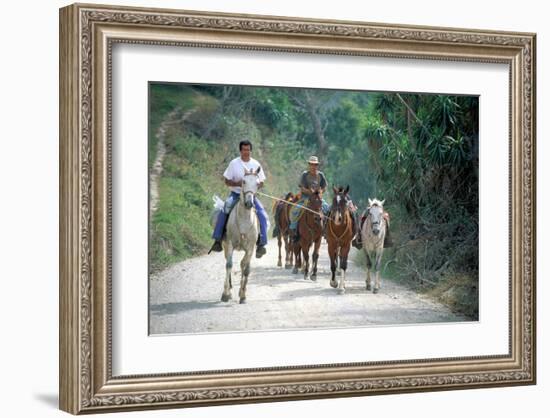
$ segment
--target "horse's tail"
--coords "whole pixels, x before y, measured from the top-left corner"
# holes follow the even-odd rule
[[[273,215],[275,215],[277,208],[280,202],[278,200],[274,200],[272,204],[272,206],[271,211]]]

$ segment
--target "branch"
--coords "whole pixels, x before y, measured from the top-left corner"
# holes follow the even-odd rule
[[[399,99],[411,114],[415,119],[422,127],[426,132],[429,136],[432,136],[429,130],[418,117],[416,114],[408,104],[402,97],[399,93],[396,93],[397,98]]]

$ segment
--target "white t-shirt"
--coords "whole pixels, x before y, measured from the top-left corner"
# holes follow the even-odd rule
[[[223,175],[226,179],[234,181],[242,181],[244,178],[245,170],[252,170],[256,171],[261,166],[259,162],[251,157],[247,162],[243,161],[239,156],[230,162],[228,166]],[[261,168],[259,173],[258,178],[260,182],[264,182],[266,178],[264,172],[263,168]],[[238,193],[242,192],[241,191],[241,187],[231,187],[231,191]]]

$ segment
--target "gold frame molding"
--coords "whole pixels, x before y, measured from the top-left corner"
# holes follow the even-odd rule
[[[373,394],[534,384],[536,379],[535,294],[535,34],[319,20],[297,18],[75,4],[60,9],[60,386],[60,409],[74,414],[99,412],[368,395]],[[506,63],[510,70],[510,186],[511,190],[510,247],[510,334],[508,355],[481,357],[437,359],[254,369],[134,376],[113,376],[111,369],[111,126],[111,50],[116,42],[146,44],[295,52],[318,54],[378,56],[404,58]]]

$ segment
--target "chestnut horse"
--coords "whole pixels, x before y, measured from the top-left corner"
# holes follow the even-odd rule
[[[297,226],[299,235],[299,242],[294,244],[295,262],[293,273],[297,273],[301,267],[300,250],[304,260],[304,279],[307,280],[309,271],[309,250],[313,243],[314,247],[312,257],[312,267],[311,280],[315,282],[317,274],[317,265],[319,254],[319,250],[323,234],[323,229],[322,196],[321,192],[318,188],[310,190],[310,196],[306,207],[308,210],[303,209]]]
[[[295,198],[294,193],[290,192],[285,195],[284,201],[278,201],[273,210],[274,212],[278,229],[277,239],[278,243],[278,259],[277,266],[282,267],[282,257],[281,248],[284,241],[285,248],[285,269],[292,268],[294,259],[294,253],[291,246],[292,242],[289,226],[290,226],[289,213],[291,206],[285,202],[295,202]]]
[[[338,287],[339,293],[343,294],[345,291],[345,277],[347,266],[347,262],[352,240],[355,234],[355,228],[352,214],[349,208],[349,185],[345,189],[342,187],[337,188],[333,186],[334,197],[328,222],[327,233],[328,252],[331,263],[331,276],[330,285],[334,288]],[[339,283],[335,278],[338,258],[339,258],[339,266],[341,270],[341,275]]]

